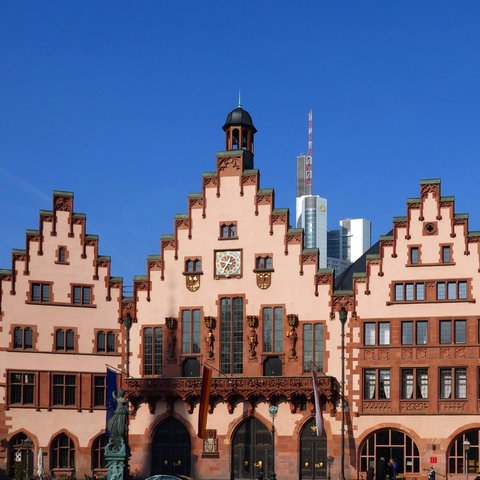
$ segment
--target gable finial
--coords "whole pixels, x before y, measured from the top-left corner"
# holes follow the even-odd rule
[[[241,93],[239,89],[238,100],[238,107],[240,108],[242,107],[241,102]]]

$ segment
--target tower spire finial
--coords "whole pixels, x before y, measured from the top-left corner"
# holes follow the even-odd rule
[[[239,89],[238,98],[238,107],[240,108],[242,107],[241,100],[241,93]]]

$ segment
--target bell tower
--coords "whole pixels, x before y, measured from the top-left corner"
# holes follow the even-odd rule
[[[245,110],[240,105],[228,114],[225,123],[222,128],[225,132],[226,144],[226,151],[238,150],[242,150],[247,154],[246,157],[251,155],[251,162],[253,166],[254,140],[254,135],[257,131],[253,124],[250,114]]]

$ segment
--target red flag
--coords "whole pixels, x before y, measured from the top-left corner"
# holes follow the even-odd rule
[[[206,430],[207,416],[209,408],[209,403],[210,393],[212,374],[212,370],[205,365],[203,369],[203,374],[201,392],[200,404],[199,408],[198,427],[198,435],[201,439],[206,438]]]
[[[312,368],[312,377],[314,394],[315,408],[315,412],[316,428],[317,436],[321,436],[323,429],[323,417],[321,404],[319,396],[318,385],[318,379],[316,371]]]

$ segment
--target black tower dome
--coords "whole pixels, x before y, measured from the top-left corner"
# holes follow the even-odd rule
[[[239,105],[239,106],[230,112],[227,116],[225,123],[222,128],[225,132],[226,136],[226,151],[238,150],[242,150],[246,152],[250,152],[251,159],[253,163],[254,143],[254,135],[257,131],[253,124],[250,114]]]
[[[242,126],[249,127],[252,131],[252,133],[256,133],[257,131],[253,124],[252,118],[249,113],[240,106],[239,106],[228,114],[225,123],[222,128],[225,132],[231,126]]]

